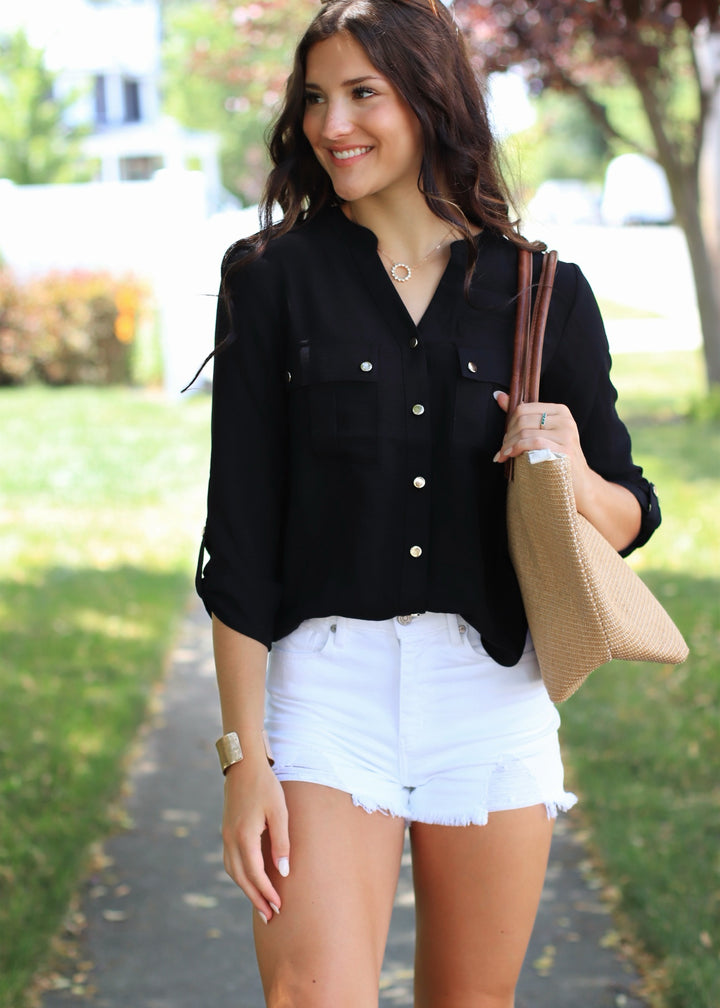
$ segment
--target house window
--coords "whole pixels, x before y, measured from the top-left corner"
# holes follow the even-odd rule
[[[102,75],[96,75],[94,79],[94,100],[95,122],[98,126],[107,124],[106,83],[106,78]]]
[[[160,170],[163,166],[163,158],[155,156],[135,156],[120,158],[120,179],[123,181],[139,181],[151,179],[156,171]]]
[[[139,81],[125,78],[123,84],[124,122],[139,122],[141,118]]]

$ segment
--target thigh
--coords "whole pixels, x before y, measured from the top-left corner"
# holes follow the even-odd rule
[[[553,824],[542,804],[528,808],[491,813],[485,826],[454,827],[412,823],[411,836],[417,919],[416,974],[416,1008],[513,1008],[514,992],[533,926],[545,876]]]
[[[396,887],[404,837],[404,820],[354,806],[348,793],[320,785],[295,780],[283,783],[288,806],[290,830],[290,875],[285,879],[272,875],[282,899],[282,910],[268,925],[255,921],[256,950],[267,1005],[273,1008],[371,1008],[377,1007],[379,978]]]

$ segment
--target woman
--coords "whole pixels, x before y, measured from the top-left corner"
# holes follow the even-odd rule
[[[653,490],[632,462],[628,434],[616,415],[606,339],[592,294],[576,266],[560,265],[549,315],[540,404],[519,406],[504,433],[512,351],[518,248],[527,245],[509,219],[485,108],[459,34],[446,8],[432,0],[334,0],[322,8],[299,44],[282,110],[272,136],[264,231],[230,250],[224,261],[213,391],[212,456],[204,546],[210,556],[197,586],[211,615],[225,737],[217,744],[226,776],[223,831],[226,869],[254,905],[256,950],[268,1006],[367,1008],[375,1004],[406,826],[409,822],[417,913],[415,1003],[418,1008],[510,1008],[541,892],[555,815],[576,801],[565,789],[557,739],[559,718],[542,684],[505,541],[503,460],[545,446],[570,456],[578,509],[624,554],[645,542],[660,521]],[[275,203],[285,212],[282,224],[269,225]]]

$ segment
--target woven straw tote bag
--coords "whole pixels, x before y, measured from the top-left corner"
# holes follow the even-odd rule
[[[673,621],[647,587],[604,537],[576,510],[568,457],[545,451],[524,453],[508,467],[507,522],[509,547],[543,679],[551,699],[559,703],[573,694],[593,670],[613,659],[680,664],[688,655],[688,647]],[[542,345],[558,253],[546,253],[532,320],[530,316],[532,253],[519,250],[519,290],[509,417],[520,401],[538,401]]]

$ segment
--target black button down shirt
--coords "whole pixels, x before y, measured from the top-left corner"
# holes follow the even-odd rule
[[[420,323],[415,326],[377,253],[376,237],[332,207],[284,237],[272,240],[262,258],[232,272],[230,314],[220,302],[216,337],[220,341],[232,328],[237,338],[215,356],[208,514],[197,586],[207,608],[229,626],[269,646],[308,617],[338,615],[375,620],[421,611],[457,612],[480,632],[487,650],[500,664],[513,665],[521,655],[528,626],[506,546],[504,466],[491,462],[502,441],[505,418],[492,393],[510,388],[518,252],[508,240],[481,233],[470,301],[462,294],[467,254],[464,242],[453,242],[449,264]],[[642,531],[626,553],[645,542],[661,520],[654,490],[631,460],[630,439],[615,410],[616,393],[609,379],[610,358],[601,318],[589,286],[576,265],[559,264],[548,321],[540,391],[542,401],[567,403],[575,418],[588,464],[605,478],[627,487],[641,501]]]

